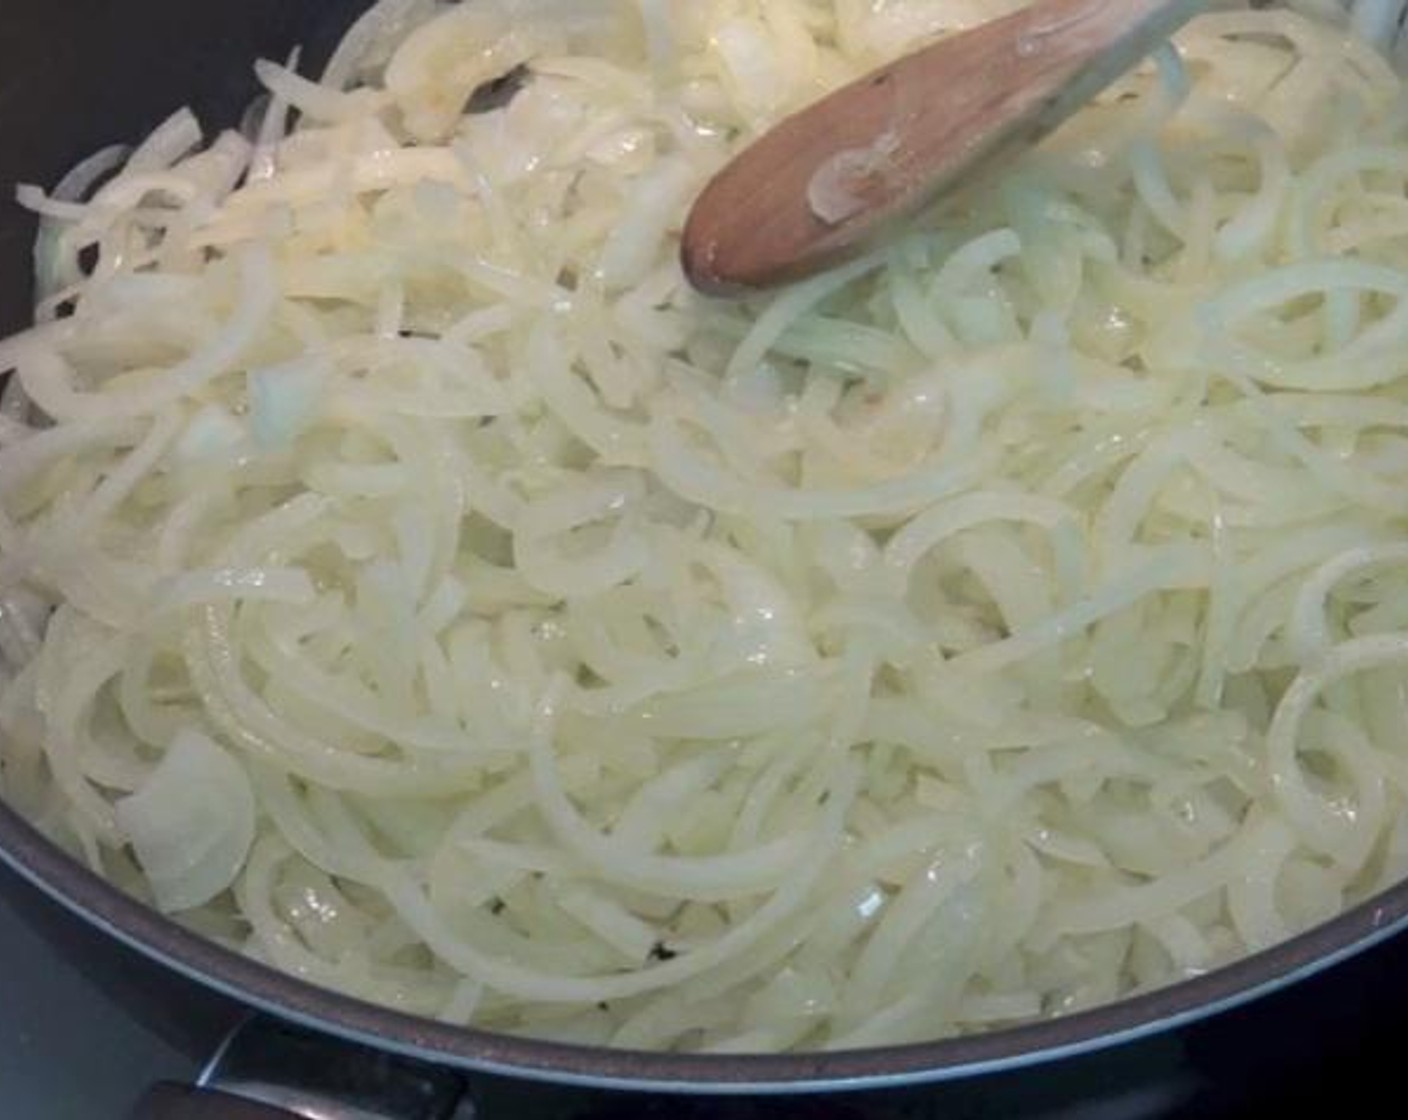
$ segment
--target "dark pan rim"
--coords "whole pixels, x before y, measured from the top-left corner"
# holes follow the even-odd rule
[[[1202,1019],[1305,979],[1408,928],[1408,883],[1400,884],[1303,935],[1195,979],[1067,1017],[975,1036],[873,1050],[765,1056],[703,1056],[619,1051],[541,1042],[455,1026],[382,1008],[293,978],[202,938],[127,895],[73,859],[10,808],[0,802],[0,861],[79,918],[147,957],[200,984],[281,1019],[352,1041],[465,1070],[586,1087],[674,1092],[785,1093],[888,1088],[1002,1072],[1112,1047]]]

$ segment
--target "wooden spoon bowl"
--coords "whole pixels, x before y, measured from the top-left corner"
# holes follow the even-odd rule
[[[1041,0],[1015,14],[941,39],[850,84],[782,122],[742,152],[711,181],[692,209],[683,237],[682,261],[691,284],[709,294],[728,294],[768,288],[813,274],[856,254],[887,227],[914,212],[994,158],[1038,142],[1207,6],[1205,0]]]

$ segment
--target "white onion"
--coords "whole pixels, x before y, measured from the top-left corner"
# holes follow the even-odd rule
[[[166,912],[182,911],[203,905],[230,888],[243,867],[255,832],[255,802],[252,788],[239,763],[203,733],[188,731],[178,734],[145,784],[116,804],[117,817],[152,888],[155,901]]]
[[[444,1021],[576,1042],[723,1052],[899,1044],[1055,1015],[1191,976],[1294,934],[1400,878],[1408,866],[1408,204],[1404,85],[1383,59],[1404,5],[1362,0],[1343,22],[1338,5],[1213,12],[998,180],[933,210],[865,259],[773,294],[720,303],[689,291],[676,252],[686,204],[737,146],[789,110],[920,40],[1014,9],[1016,0],[591,0],[381,0],[352,28],[319,82],[267,61],[254,66],[272,101],[251,139],[175,113],[133,154],[108,148],[24,202],[42,214],[40,326],[0,343],[0,676],[0,792],[87,860],[187,922],[311,980]],[[884,136],[817,185],[818,213],[845,210],[847,166],[884,157]],[[508,105],[468,114],[470,96],[524,63]]]

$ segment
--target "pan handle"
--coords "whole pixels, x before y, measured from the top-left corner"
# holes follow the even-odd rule
[[[131,1120],[292,1120],[296,1115],[285,1110],[216,1091],[172,1083],[159,1083],[146,1093],[131,1114]]]
[[[472,1120],[475,1113],[460,1076],[442,1068],[308,1031],[256,1014],[245,1021],[228,1037],[193,1086],[162,1083],[149,1090],[129,1116],[129,1120],[399,1120]]]

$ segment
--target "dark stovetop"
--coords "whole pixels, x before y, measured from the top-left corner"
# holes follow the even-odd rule
[[[691,1100],[521,1086],[495,1078],[472,1079],[481,1120],[776,1120],[802,1116],[824,1120],[1179,1120],[1269,1115],[1296,1105],[1292,1116],[1355,1109],[1358,1101],[1399,1098],[1402,1044],[1408,1040],[1408,941],[1408,935],[1315,980],[1200,1027],[1114,1052],[991,1079],[917,1089],[810,1099]],[[193,1077],[210,1034],[191,1044],[174,1041],[181,1033],[132,1017],[88,961],[81,970],[57,944],[53,912],[0,869],[0,1117],[4,1120],[123,1120],[134,1099],[155,1079]]]

